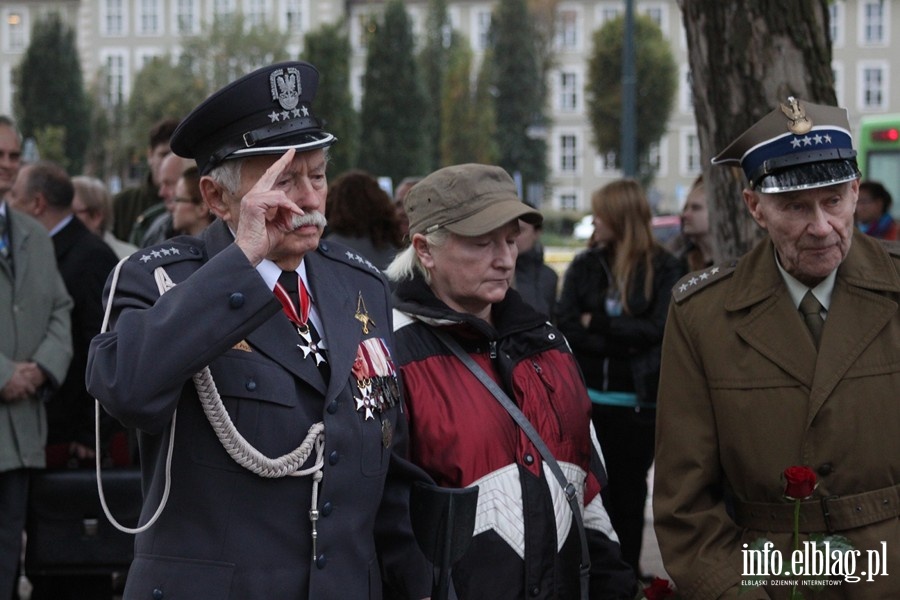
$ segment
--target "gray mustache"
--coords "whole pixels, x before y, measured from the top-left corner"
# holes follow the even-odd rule
[[[312,212],[302,215],[292,215],[291,226],[293,230],[308,225],[314,225],[319,228],[324,228],[327,223],[325,216],[319,212]]]

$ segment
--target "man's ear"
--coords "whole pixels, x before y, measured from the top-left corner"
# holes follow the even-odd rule
[[[752,217],[761,228],[766,229],[766,224],[764,212],[761,209],[761,201],[759,193],[745,188],[743,191],[743,199]]]
[[[426,240],[425,236],[420,233],[415,233],[411,239],[411,243],[417,255],[422,266],[429,270],[434,267],[434,258],[431,251],[431,248]]]
[[[211,212],[224,221],[231,222],[231,208],[224,188],[209,176],[202,176],[199,183],[200,185],[201,196]]]

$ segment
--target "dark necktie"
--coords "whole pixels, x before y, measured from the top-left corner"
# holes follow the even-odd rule
[[[303,352],[304,359],[311,356],[315,359],[317,366],[322,366],[328,363],[323,349],[319,347],[321,339],[309,318],[311,300],[308,291],[297,273],[293,271],[282,271],[275,288],[275,295],[282,304],[284,313],[295,326],[302,341],[297,347]]]
[[[0,258],[10,261],[11,255],[9,245],[9,237],[7,233],[7,217],[5,213],[0,213]]]
[[[822,332],[824,325],[824,320],[821,314],[822,306],[810,290],[805,295],[801,301],[799,307],[800,312],[802,313],[806,324],[812,335],[815,344],[817,348],[821,339]]]

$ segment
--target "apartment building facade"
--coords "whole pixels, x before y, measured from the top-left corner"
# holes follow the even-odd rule
[[[86,83],[103,76],[109,104],[126,101],[135,75],[152,57],[178,54],[182,39],[198,33],[215,16],[242,12],[249,26],[265,22],[290,33],[289,55],[296,56],[302,51],[304,34],[347,17],[352,48],[351,89],[358,103],[362,97],[367,22],[384,8],[382,0],[0,0],[0,114],[11,113],[13,92],[12,71],[28,46],[32,24],[44,13],[55,9],[76,29],[78,48]],[[556,8],[555,63],[549,75],[549,123],[543,132],[548,145],[549,181],[543,207],[581,213],[588,212],[592,190],[621,175],[612,165],[611,157],[601,155],[593,148],[585,95],[588,58],[591,52],[593,31],[625,11],[625,0],[561,0]],[[900,76],[894,76],[892,57],[900,46],[900,7],[890,0],[836,0],[830,4],[836,90],[839,103],[848,108],[853,126],[863,115],[900,112]],[[692,180],[701,171],[701,158],[688,81],[687,45],[677,0],[634,0],[635,11],[652,17],[669,40],[679,69],[678,94],[667,132],[652,152],[658,173],[649,194],[658,212],[677,212]],[[452,26],[467,37],[478,62],[486,47],[494,0],[450,0],[448,10]],[[427,9],[427,0],[406,1],[416,35],[424,31]]]

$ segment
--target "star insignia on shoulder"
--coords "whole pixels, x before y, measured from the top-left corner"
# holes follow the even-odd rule
[[[675,286],[673,290],[673,297],[676,303],[680,302],[687,298],[698,291],[725,277],[731,273],[737,265],[736,261],[727,266],[713,266],[698,272],[691,273],[683,277]]]

